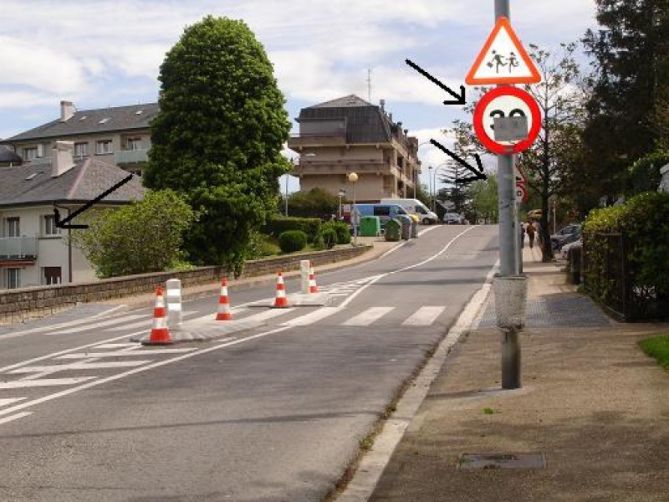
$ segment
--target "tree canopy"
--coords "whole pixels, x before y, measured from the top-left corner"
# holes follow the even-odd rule
[[[191,207],[199,213],[199,223],[191,228],[186,237],[186,247],[190,260],[199,264],[226,264],[238,274],[245,259],[251,234],[264,223],[267,215],[275,209],[279,191],[277,178],[289,170],[289,164],[281,154],[282,145],[286,141],[290,127],[283,96],[273,75],[273,68],[262,46],[244,22],[210,16],[187,28],[176,45],[168,52],[160,70],[160,112],[151,124],[152,146],[144,180],[146,186],[152,188],[170,188],[184,195]]]

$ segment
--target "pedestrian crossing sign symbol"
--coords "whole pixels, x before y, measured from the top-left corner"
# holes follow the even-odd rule
[[[539,71],[525,49],[511,26],[509,19],[501,16],[464,81],[469,85],[523,84],[539,83],[542,79]]]

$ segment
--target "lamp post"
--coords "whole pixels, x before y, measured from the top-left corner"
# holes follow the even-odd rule
[[[287,173],[285,176],[285,199],[285,215],[287,218],[288,214],[288,190],[289,180],[289,176]]]
[[[432,206],[431,210],[435,213],[436,197],[437,192],[436,189],[436,176],[439,169],[444,166],[446,166],[450,163],[447,161],[439,165],[435,168],[434,169],[432,184],[434,191],[434,195],[432,198]]]
[[[416,199],[417,193],[417,185],[419,181],[418,174],[417,170],[414,167],[413,173],[414,183],[413,194],[413,198]],[[418,144],[416,154],[418,158],[418,151],[422,145],[430,144],[430,140],[422,142]],[[418,164],[420,164],[420,161],[418,161]]]
[[[352,185],[352,199],[351,218],[351,222],[353,226],[354,235],[354,239],[353,244],[356,245],[357,243],[357,239],[359,219],[359,214],[356,208],[356,192],[355,187],[358,180],[358,176],[356,172],[351,172],[348,176],[348,180]]]
[[[340,189],[338,193],[339,201],[339,209],[338,213],[339,219],[340,221],[342,218],[342,200],[345,195],[346,195],[346,191],[342,188],[343,189]]]

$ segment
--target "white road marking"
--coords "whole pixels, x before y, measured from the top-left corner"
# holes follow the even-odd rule
[[[294,311],[296,308],[284,308],[270,309],[268,306],[268,310],[264,311],[260,313],[245,317],[243,320],[262,321],[268,320]]]
[[[86,377],[64,378],[57,378],[49,379],[51,378],[27,380],[19,380],[8,382],[0,382],[0,389],[12,389],[32,387],[59,386],[75,385],[98,377],[93,376]]]
[[[57,359],[83,359],[94,358],[136,356],[146,356],[156,354],[175,354],[195,351],[198,348],[172,348],[168,349],[152,349],[127,351],[123,350],[117,351],[102,352],[72,353],[57,357]]]
[[[343,323],[344,326],[368,326],[378,320],[391,311],[395,309],[395,307],[371,307]]]
[[[26,397],[21,397],[17,398],[8,398],[0,399],[0,407],[1,407],[20,401],[26,399]]]
[[[61,330],[49,333],[45,333],[45,335],[53,335],[72,334],[87,331],[94,330],[108,326],[123,323],[129,321],[135,320],[141,317],[145,319],[148,318],[143,314],[130,314],[122,317],[110,319],[107,320],[70,329]],[[150,324],[150,317],[148,321]]]
[[[401,324],[404,326],[429,326],[442,314],[446,307],[444,306],[422,306]]]
[[[130,367],[134,367],[153,362],[150,360],[132,360],[130,361],[93,362],[80,362],[68,364],[45,366],[26,366],[7,372],[10,374],[22,374],[40,372],[54,373],[60,371],[78,370],[99,369],[104,369]]]
[[[28,416],[32,414],[32,412],[23,412],[13,415],[3,418],[0,419],[0,424],[8,423],[9,422]]]
[[[138,315],[134,317],[142,317],[143,319],[132,323],[106,329],[105,331],[114,332],[124,331],[130,329],[135,329],[145,327],[147,331],[151,329],[152,324],[152,320],[151,313],[147,315]],[[186,311],[182,313],[184,320],[195,313],[194,311]],[[73,333],[73,331],[63,331],[65,332],[53,333],[53,335],[62,334],[66,334]],[[87,328],[83,328],[79,331],[86,331]],[[113,324],[112,322],[107,324]]]
[[[296,327],[297,326],[306,326],[312,324],[328,317],[340,311],[339,307],[323,307],[306,314],[288,321],[282,324],[284,326]]]
[[[137,347],[137,343],[135,342],[130,342],[128,343],[104,343],[97,345],[96,346],[97,349],[109,349],[124,348],[128,349]]]

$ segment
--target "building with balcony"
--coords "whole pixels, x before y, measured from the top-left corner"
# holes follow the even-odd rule
[[[342,188],[347,191],[347,199],[352,199],[351,187],[347,179],[348,173],[355,172],[359,176],[355,188],[357,201],[377,201],[383,198],[412,198],[414,188],[420,169],[417,138],[408,136],[408,131],[402,128],[402,122],[393,122],[392,115],[385,112],[383,100],[378,107],[354,95],[351,95],[302,109],[298,118],[299,133],[291,136],[288,142],[288,147],[300,155],[292,174],[299,177],[301,190],[306,191],[319,187],[336,196]]]
[[[55,225],[54,208],[58,208],[63,218],[126,177],[127,173],[118,167],[92,157],[77,160],[73,158],[74,142],[58,142],[50,165],[28,163],[20,166],[0,167],[0,272],[0,289],[11,289],[23,287],[95,280],[94,270],[83,254],[66,237],[70,231],[59,228]],[[100,207],[113,207],[143,198],[144,190],[138,178],[134,178],[98,203]]]
[[[4,145],[20,157],[24,163],[34,166],[48,166],[51,162],[51,152],[56,141],[63,140],[74,142],[74,157],[80,159],[95,158],[105,163],[118,166],[128,171],[140,174],[144,165],[148,160],[148,152],[151,146],[150,129],[150,122],[160,109],[156,103],[78,111],[72,102],[60,101],[60,118],[21,133],[0,142],[0,146]]]

